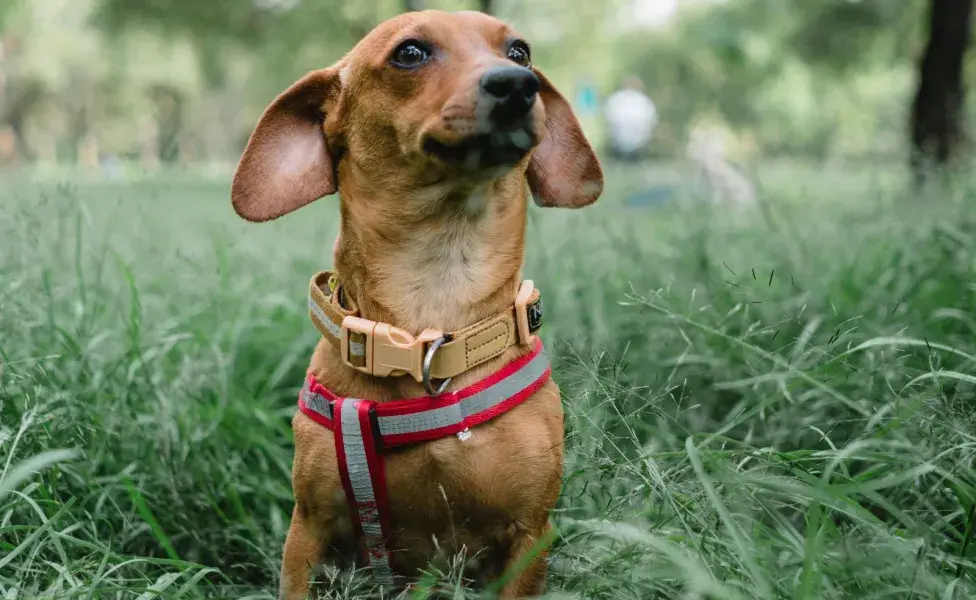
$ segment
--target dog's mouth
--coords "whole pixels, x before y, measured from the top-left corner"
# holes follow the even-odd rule
[[[449,165],[465,168],[472,171],[505,166],[513,166],[526,156],[534,144],[533,135],[524,128],[507,131],[498,131],[471,135],[457,141],[445,142],[429,135],[424,140],[422,148],[424,152]]]

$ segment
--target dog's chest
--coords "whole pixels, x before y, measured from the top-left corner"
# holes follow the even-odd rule
[[[503,539],[512,528],[543,519],[558,490],[561,473],[561,419],[555,411],[551,416],[526,406],[507,413],[497,420],[471,430],[470,436],[463,441],[456,436],[445,437],[387,457],[386,468],[390,504],[397,546],[418,550],[420,555],[430,555],[440,549],[465,547],[469,549],[504,544]]]
[[[387,463],[388,471],[397,472],[391,478],[391,493],[398,498],[393,504],[415,516],[422,514],[438,522],[453,509],[479,512],[484,505],[490,505],[504,513],[517,513],[521,504],[519,486],[512,483],[522,477],[522,467],[515,462],[517,454],[526,454],[529,465],[535,461],[548,462],[541,444],[530,438],[505,442],[489,427],[476,427],[462,436],[455,435],[424,443],[401,462],[393,455]],[[400,481],[405,484],[402,490],[393,490]]]
[[[471,319],[464,311],[464,307],[471,307],[491,292],[491,278],[486,276],[492,269],[491,251],[480,236],[468,235],[460,231],[435,236],[406,248],[397,261],[397,281],[389,280],[401,294],[394,298],[397,314],[405,317],[407,328],[422,328],[435,325],[448,329],[455,329],[465,326]],[[445,314],[445,307],[453,307],[449,315]],[[444,323],[445,317],[458,323]]]

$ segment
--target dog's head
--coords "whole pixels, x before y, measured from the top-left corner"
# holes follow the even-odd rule
[[[350,168],[378,187],[412,192],[431,186],[473,186],[504,178],[527,179],[536,202],[542,206],[579,207],[595,202],[602,190],[602,170],[567,101],[532,63],[530,45],[501,21],[480,13],[428,11],[404,14],[380,24],[335,66],[312,72],[286,90],[268,106],[252,134],[235,175],[232,188],[233,206],[239,215],[250,221],[266,221],[286,214],[340,188],[338,163],[349,160]]]

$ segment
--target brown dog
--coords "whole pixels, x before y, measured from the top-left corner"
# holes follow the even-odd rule
[[[455,331],[511,311],[520,283],[529,188],[541,206],[576,208],[595,202],[602,190],[602,170],[566,100],[530,62],[528,45],[503,23],[482,13],[427,11],[403,14],[381,24],[333,67],[309,73],[274,100],[258,122],[237,169],[232,188],[233,207],[242,218],[263,222],[287,214],[325,195],[340,192],[341,231],[334,250],[335,273],[345,301],[371,320],[393,324],[415,336],[426,330]],[[515,564],[518,571],[500,591],[507,598],[542,593],[547,570],[542,554],[521,565],[549,527],[547,520],[561,490],[563,417],[557,386],[548,380],[515,407],[471,429],[469,439],[450,436],[388,451],[383,458],[390,519],[390,567],[394,573],[412,577],[442,552],[474,554],[478,581],[493,580]],[[343,490],[333,432],[299,411],[293,422],[296,450],[292,479],[296,502],[283,556],[280,597],[290,599],[305,598],[311,568],[326,556],[352,546],[354,526]],[[312,357],[308,374],[337,396],[387,401],[425,396],[424,387],[408,376],[373,376],[353,367],[348,357],[323,338]],[[510,343],[450,380],[450,391],[473,385],[532,351],[525,343]]]

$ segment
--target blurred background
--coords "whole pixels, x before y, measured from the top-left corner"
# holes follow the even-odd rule
[[[725,155],[745,166],[762,156],[828,160],[905,160],[910,146],[912,109],[923,54],[931,37],[935,40],[933,120],[965,122],[975,109],[961,94],[959,75],[975,67],[964,60],[971,0],[608,0],[570,5],[556,0],[192,0],[2,0],[0,6],[0,168],[30,167],[37,174],[65,168],[99,171],[108,176],[155,170],[169,166],[226,172],[232,168],[261,110],[276,94],[308,70],[331,64],[378,22],[401,11],[420,8],[479,9],[509,21],[534,44],[534,59],[572,100],[592,140],[605,148],[612,141],[605,113],[608,97],[630,78],[640,84],[657,112],[653,130],[641,146],[647,158],[668,160],[686,156],[689,143],[702,129],[722,138]]]

